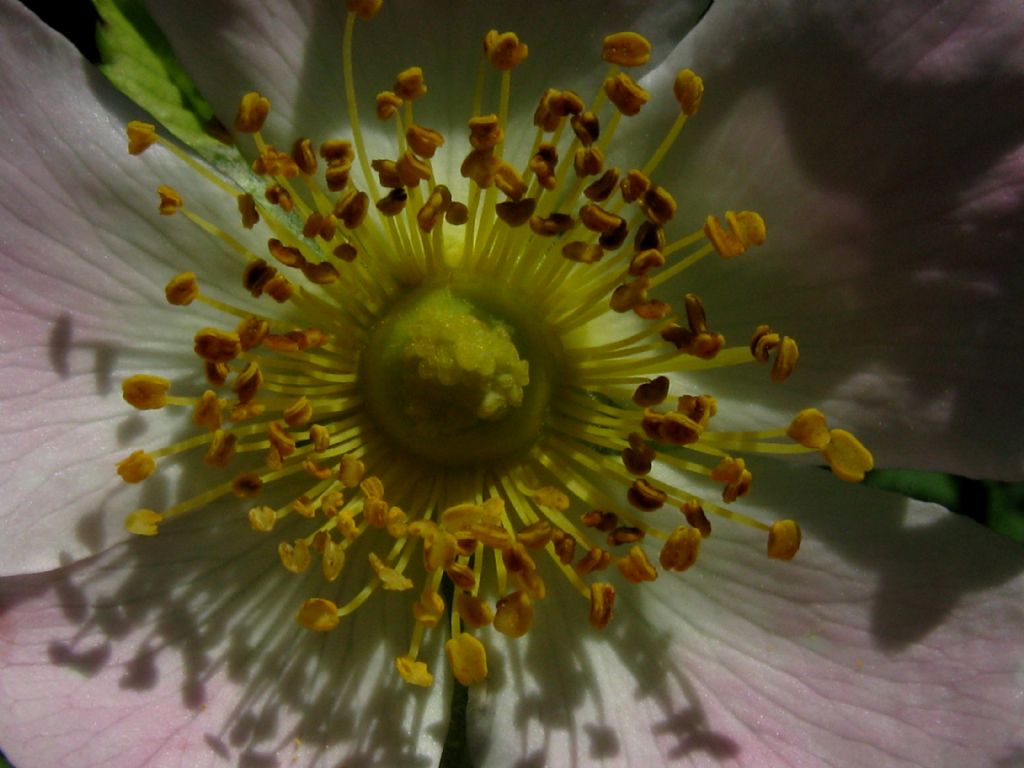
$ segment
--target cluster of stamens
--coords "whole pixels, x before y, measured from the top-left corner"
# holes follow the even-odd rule
[[[123,397],[136,408],[188,407],[199,434],[170,446],[130,454],[116,469],[127,483],[142,482],[165,457],[197,450],[206,465],[227,472],[226,480],[164,511],[138,509],[126,519],[130,532],[154,536],[169,519],[233,496],[248,502],[245,513],[254,532],[273,533],[286,518],[308,520],[306,535],[278,543],[281,565],[298,574],[319,563],[325,589],[298,606],[297,622],[311,631],[330,631],[380,589],[411,592],[412,639],[395,668],[410,684],[429,685],[434,677],[419,657],[426,632],[449,619],[447,654],[455,678],[467,685],[487,677],[486,627],[514,639],[528,633],[551,574],[560,574],[588,601],[590,625],[601,630],[613,617],[617,581],[638,584],[694,566],[715,516],[765,532],[769,558],[792,559],[800,545],[800,530],[792,520],[764,524],[662,479],[657,469],[692,473],[720,484],[723,504],[745,496],[753,485],[751,470],[733,452],[796,453],[817,450],[840,478],[857,481],[871,468],[871,456],[849,432],[828,428],[820,411],[803,410],[787,428],[738,433],[713,430],[718,401],[709,394],[678,394],[668,408],[672,374],[758,361],[771,363],[771,380],[781,382],[795,370],[796,341],[761,325],[748,345],[732,347],[710,328],[702,299],[689,292],[675,305],[652,292],[714,252],[728,260],[765,241],[765,222],[752,211],[709,216],[697,230],[671,241],[667,231],[678,212],[674,198],[653,179],[659,163],[701,102],[704,83],[687,69],[673,83],[680,114],[644,167],[623,170],[607,163],[620,119],[637,115],[652,96],[623,70],[649,61],[650,43],[632,32],[610,35],[602,52],[611,69],[591,102],[568,90],[547,89],[534,112],[535,141],[521,168],[505,156],[511,74],[529,55],[514,33],[487,32],[481,66],[499,72],[498,109],[485,114],[486,77],[479,77],[461,171],[469,191],[464,201],[435,179],[431,160],[448,146],[442,133],[414,121],[413,104],[428,92],[423,70],[410,67],[375,97],[377,118],[396,123],[395,156],[370,158],[358,123],[351,51],[355,20],[373,18],[381,2],[350,0],[343,45],[352,140],[298,138],[287,153],[265,142],[261,132],[271,104],[256,92],[242,96],[234,129],[252,138],[252,172],[263,184],[263,198],[236,189],[144,123],[128,124],[129,150],[135,155],[158,143],[236,199],[243,229],[266,228],[266,252],[259,255],[190,207],[175,189],[159,187],[160,214],[182,214],[240,257],[240,284],[253,301],[236,306],[205,295],[195,273],[172,276],[165,295],[172,305],[206,304],[233,319],[227,328],[199,327],[192,340],[206,383],[196,395],[171,394],[169,381],[142,373],[123,381]],[[382,343],[380,327],[409,292],[444,285],[465,293],[439,303],[468,322],[439,323],[433,336]],[[501,429],[522,423],[532,430],[515,450],[482,463],[465,458],[467,440],[504,445]],[[447,419],[444,386],[480,395],[464,421]],[[530,391],[548,379],[549,392],[534,418],[507,422]],[[588,331],[595,319],[622,316],[623,335],[598,343]],[[371,542],[366,562],[351,563],[356,541]],[[407,389],[405,397],[381,384],[393,371]],[[497,281],[493,310],[473,305]],[[434,445],[450,445],[458,459],[431,458]],[[523,316],[502,310],[503,302],[528,306]],[[675,524],[666,524],[665,507],[678,510]],[[546,339],[543,355],[529,338]],[[656,541],[657,565],[648,558]]]

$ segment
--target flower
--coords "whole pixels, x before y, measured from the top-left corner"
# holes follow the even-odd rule
[[[46,765],[73,751],[96,762],[154,765],[183,753],[187,760],[373,761],[407,765],[434,763],[445,718],[443,684],[420,692],[396,681],[392,665],[405,640],[387,626],[409,610],[403,599],[369,603],[324,639],[287,629],[311,582],[278,577],[276,542],[254,538],[248,521],[213,511],[181,517],[151,541],[110,542],[104,514],[119,522],[128,508],[167,508],[183,483],[209,487],[193,466],[162,468],[147,483],[111,491],[104,473],[136,445],[176,445],[181,425],[168,419],[123,418],[115,384],[140,367],[172,382],[191,373],[178,366],[182,316],[156,304],[164,284],[193,255],[206,285],[236,285],[238,275],[209,258],[209,240],[153,220],[151,189],[180,177],[178,166],[154,151],[126,166],[119,132],[133,111],[94,84],[67,50],[14,9],[6,9],[4,74],[17,69],[38,87],[3,91],[17,108],[5,111],[5,162],[25,183],[5,193],[5,273],[5,404],[16,428],[31,439],[13,445],[5,562],[15,576],[4,581],[5,714],[0,739],[13,755],[45,737],[32,756]],[[616,603],[617,615],[600,636],[542,620],[520,641],[501,646],[485,687],[471,692],[468,726],[475,761],[500,765],[521,760],[624,763],[735,759],[745,764],[802,763],[823,755],[845,765],[896,759],[959,765],[1014,758],[1019,701],[1020,554],[1008,545],[926,507],[847,487],[840,496],[819,472],[762,466],[752,460],[760,508],[799,513],[810,544],[793,563],[769,563],[758,551],[764,542],[753,529],[716,524],[714,539],[723,556],[707,557],[674,584],[665,578]],[[723,30],[758,28],[751,19],[716,9],[649,79],[652,92],[683,59],[704,57]],[[866,196],[851,192],[803,243],[856,233]],[[1014,187],[991,188],[971,175],[958,216],[973,222],[972,192],[997,199],[981,209],[999,223]],[[289,32],[294,25],[235,8],[232,21]],[[186,210],[217,211],[225,201],[198,188],[186,195]],[[581,617],[579,606],[553,587],[544,610]],[[814,317],[821,301],[802,303],[783,293],[793,318]],[[903,315],[882,303],[867,317],[880,328]],[[793,217],[780,210],[785,250],[799,243]],[[271,121],[283,103],[287,137],[296,101],[275,95]],[[787,196],[807,217],[806,190],[791,180]],[[742,285],[729,280],[726,304],[742,304]],[[1014,180],[1013,154],[992,173]],[[819,142],[798,145],[813,169]],[[729,185],[707,183],[701,195],[729,194]],[[753,51],[773,37],[772,26],[747,44]],[[61,141],[34,135],[41,125],[53,125]],[[248,74],[266,64],[267,48],[260,46]],[[770,99],[755,99],[771,117],[779,115]],[[944,58],[933,65],[948,78],[956,77]],[[246,62],[241,50],[227,46],[228,60]],[[724,163],[714,163],[715,174],[691,176],[719,181]],[[842,366],[858,350],[847,337]],[[74,416],[54,420],[54,401]],[[286,57],[301,53],[275,35]],[[721,417],[740,411],[722,397]],[[986,373],[1000,375],[999,361],[987,359]],[[733,102],[748,118],[750,99]],[[186,49],[195,36],[171,37]],[[974,329],[970,309],[958,321]],[[715,158],[711,137],[700,146]],[[954,421],[957,437],[973,435]],[[996,440],[996,454],[1013,454]]]

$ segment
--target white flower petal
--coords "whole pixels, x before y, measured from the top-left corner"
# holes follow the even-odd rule
[[[650,118],[674,110],[666,95],[677,67],[690,66],[703,75],[707,89],[700,113],[690,122],[658,174],[678,197],[687,224],[728,209],[758,209],[767,219],[768,242],[731,262],[705,261],[679,282],[704,297],[710,321],[733,343],[744,343],[758,323],[766,322],[799,340],[802,356],[793,379],[768,394],[783,416],[807,405],[825,406],[876,450],[882,464],[940,469],[987,477],[1020,478],[1024,473],[1021,410],[1014,401],[1022,370],[1021,355],[1009,353],[1022,331],[1020,269],[1013,248],[1023,239],[1024,103],[1007,97],[1024,89],[1024,10],[1013,4],[900,3],[882,9],[853,2],[808,8],[796,3],[753,5],[718,3],[647,83],[654,93]],[[755,387],[742,382],[734,397],[748,399]]]
[[[316,572],[304,579],[284,571],[276,556],[277,539],[288,535],[287,527],[270,535],[253,533],[244,519],[215,508],[163,528],[157,539],[134,539],[95,558],[50,573],[0,580],[0,658],[2,662],[0,744],[15,765],[102,765],[123,768],[268,764],[303,766],[369,763],[425,767],[436,766],[445,732],[447,688],[442,678],[430,689],[412,688],[399,679],[393,659],[406,651],[412,618],[402,599],[376,597],[326,636],[305,631],[293,619],[305,597],[328,593]],[[364,553],[349,560],[342,578],[357,590],[370,572]],[[440,642],[429,643],[422,658],[441,671]]]
[[[1018,756],[1024,733],[1024,653],[1019,640],[1024,621],[1024,555],[1018,546],[942,509],[863,488],[836,487],[834,478],[813,469],[756,469],[752,500],[800,521],[805,541],[795,560],[788,563],[765,559],[763,534],[718,519],[695,567],[682,575],[664,573],[646,586],[619,585],[615,617],[602,634],[585,628],[587,605],[563,589],[538,606],[535,630],[508,650],[485,688],[470,689],[470,750],[481,766],[529,765],[858,766],[987,766]]]
[[[155,147],[139,159],[128,156],[124,127],[127,120],[140,117],[68,43],[45,28],[20,5],[3,2],[0,32],[0,165],[6,182],[0,190],[0,249],[4,278],[0,285],[0,378],[4,431],[0,460],[10,468],[2,477],[4,535],[0,572],[17,573],[55,568],[59,550],[74,558],[95,551],[123,536],[123,516],[138,504],[157,501],[123,485],[114,472],[114,464],[138,447],[154,448],[171,441],[183,426],[178,420],[140,418],[120,397],[120,381],[129,374],[146,372],[175,379],[194,367],[187,343],[196,329],[224,317],[166,305],[163,285],[176,273],[201,266],[203,276],[236,284],[238,258],[222,256],[220,246],[180,217],[168,220],[158,214],[156,187],[164,181],[176,187],[198,210],[228,212],[235,204]]]

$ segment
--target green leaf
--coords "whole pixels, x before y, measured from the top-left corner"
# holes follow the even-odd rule
[[[230,134],[214,115],[211,108],[175,57],[168,41],[139,0],[93,0],[101,19],[97,29],[97,45],[101,58],[100,69],[118,89],[146,110],[176,137],[216,166],[228,169],[241,162],[238,150],[215,137],[220,136],[230,142]]]

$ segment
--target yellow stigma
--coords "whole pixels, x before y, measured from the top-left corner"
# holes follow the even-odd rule
[[[719,400],[702,387],[702,371],[765,362],[764,387],[780,385],[795,373],[800,351],[794,339],[764,323],[732,347],[716,328],[730,308],[706,305],[694,290],[704,270],[730,269],[730,279],[741,279],[742,263],[704,258],[716,252],[728,260],[766,243],[766,222],[754,211],[693,214],[694,190],[677,206],[677,179],[659,176],[658,167],[700,105],[705,86],[698,74],[682,69],[667,92],[650,93],[620,68],[649,65],[652,45],[634,32],[617,32],[594,42],[594,63],[607,62],[601,88],[589,101],[567,89],[538,88],[532,127],[510,120],[511,88],[533,64],[527,45],[512,32],[485,32],[475,89],[445,125],[424,125],[421,102],[434,96],[421,66],[397,71],[391,89],[377,92],[372,111],[395,130],[391,148],[371,156],[364,141],[353,65],[355,28],[382,12],[381,0],[349,0],[341,48],[349,131],[318,143],[298,134],[276,147],[262,134],[273,105],[257,92],[241,94],[234,129],[262,188],[241,190],[139,121],[127,124],[128,152],[138,154],[157,144],[196,172],[196,181],[230,196],[226,221],[192,208],[174,188],[159,186],[159,213],[206,232],[237,264],[237,283],[211,287],[202,274],[167,274],[163,298],[183,314],[182,347],[195,353],[195,375],[179,382],[141,373],[122,381],[123,398],[136,409],[186,408],[194,433],[168,445],[139,447],[114,468],[126,483],[145,483],[169,456],[185,457],[218,481],[187,483],[193,494],[162,510],[135,509],[124,524],[135,535],[156,536],[179,517],[221,502],[246,520],[253,535],[275,537],[280,568],[315,583],[292,608],[299,626],[327,633],[385,591],[404,601],[408,647],[394,657],[395,674],[413,686],[431,686],[436,676],[424,654],[428,633],[441,633],[451,675],[465,686],[482,682],[489,674],[488,646],[499,634],[514,642],[541,622],[560,621],[567,631],[600,632],[642,584],[693,569],[722,554],[711,525],[746,525],[767,538],[766,570],[797,555],[801,537],[796,521],[763,522],[729,507],[741,497],[756,505],[757,481],[744,455],[818,453],[841,480],[857,481],[873,466],[872,456],[850,432],[829,427],[823,413],[808,407],[790,422],[736,432],[718,429]],[[616,129],[652,100],[674,98],[680,107],[668,125],[644,124],[663,138],[640,167],[622,164]],[[561,581],[581,596],[566,615],[553,617],[545,603],[552,584]],[[512,154],[505,140],[526,130],[535,134],[527,152]]]

